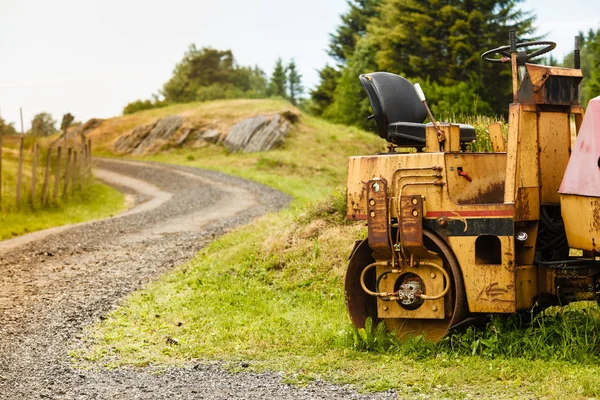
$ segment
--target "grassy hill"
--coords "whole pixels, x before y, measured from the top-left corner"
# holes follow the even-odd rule
[[[297,204],[318,199],[344,185],[348,156],[359,154],[371,154],[384,148],[384,144],[376,135],[351,127],[336,125],[302,114],[287,101],[277,100],[233,100],[179,105],[145,111],[126,116],[109,119],[87,135],[93,140],[95,154],[113,156],[112,146],[119,136],[140,125],[147,124],[169,115],[179,115],[185,118],[184,126],[200,125],[209,123],[225,133],[236,123],[250,117],[277,112],[291,111],[300,115],[299,120],[293,125],[283,146],[268,152],[248,154],[230,154],[223,146],[207,143],[202,148],[183,148],[135,158],[186,165],[218,170],[251,179],[274,187],[293,196]]]
[[[375,135],[353,128],[331,124],[302,114],[282,147],[271,152],[251,154],[230,154],[220,146],[210,144],[198,149],[178,149],[141,157],[145,159],[215,169],[266,183],[295,197],[292,209],[269,215],[218,239],[191,260],[144,289],[129,296],[119,308],[86,332],[85,345],[72,351],[73,361],[81,366],[157,366],[185,364],[195,360],[222,360],[230,370],[240,370],[241,361],[248,362],[251,370],[281,370],[287,380],[301,383],[320,378],[343,383],[353,383],[366,390],[396,389],[404,397],[443,398],[587,398],[600,396],[599,349],[597,307],[584,305],[584,310],[563,310],[526,329],[513,320],[493,319],[486,330],[471,330],[433,345],[418,338],[402,345],[381,331],[378,335],[358,334],[351,325],[344,306],[343,281],[348,255],[355,241],[367,235],[363,224],[344,221],[345,198],[343,191],[348,156],[373,153],[383,148],[384,142]],[[175,106],[107,120],[92,135],[101,153],[109,156],[111,145],[121,133],[167,115],[182,115],[190,119],[218,121],[224,129],[249,116],[290,109],[288,102],[239,100]]]

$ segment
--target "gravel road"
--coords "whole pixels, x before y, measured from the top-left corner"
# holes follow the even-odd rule
[[[247,223],[269,211],[281,209],[290,200],[286,195],[258,184],[218,173],[191,168],[111,160],[98,160],[98,175],[131,196],[136,206],[122,215],[108,219],[54,230],[0,243],[0,399],[328,399],[353,398],[388,399],[397,398],[394,393],[359,394],[351,388],[320,382],[301,388],[285,384],[278,373],[229,373],[220,368],[218,363],[197,362],[181,368],[172,368],[158,374],[152,368],[107,370],[101,368],[83,371],[72,368],[68,354],[69,345],[76,341],[83,329],[113,309],[122,297],[189,259],[215,237],[234,227]]]

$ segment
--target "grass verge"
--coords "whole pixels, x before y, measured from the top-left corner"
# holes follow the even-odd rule
[[[42,229],[109,217],[124,211],[126,207],[124,195],[116,190],[97,182],[91,182],[85,192],[74,193],[66,200],[51,205],[43,209],[35,209],[25,206],[21,209],[13,209],[7,212],[0,213],[0,240],[6,239]]]
[[[43,202],[44,182],[48,145],[54,139],[50,137],[39,138],[26,135],[22,160],[21,197],[18,206],[16,201],[17,193],[17,183],[20,136],[3,136],[1,172],[2,172],[0,200],[0,240],[6,239],[47,228],[109,217],[126,210],[125,197],[119,192],[90,178],[88,174],[89,170],[83,168],[79,159],[79,171],[70,174],[68,190],[64,192],[65,186],[65,172],[66,156],[63,151],[61,163],[61,173],[58,178],[58,186],[56,180],[56,149],[50,157],[46,196],[46,203]],[[40,147],[34,176],[32,149],[36,141]],[[36,184],[31,188],[35,177]]]

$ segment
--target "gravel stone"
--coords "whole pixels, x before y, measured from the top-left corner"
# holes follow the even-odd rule
[[[233,374],[225,371],[220,363],[198,362],[183,367],[162,369],[156,367],[78,370],[70,364],[69,350],[76,346],[84,328],[103,318],[120,303],[123,296],[142,287],[179,264],[186,262],[215,237],[268,212],[281,209],[290,201],[289,197],[275,190],[253,182],[215,172],[180,166],[100,159],[96,161],[99,168],[147,182],[172,195],[167,201],[155,208],[95,222],[81,224],[12,249],[0,251],[0,399],[263,399],[396,399],[394,392],[360,394],[350,387],[317,381],[305,387],[291,386],[283,382],[281,374],[244,372]],[[149,198],[136,198],[137,203],[144,203]]]

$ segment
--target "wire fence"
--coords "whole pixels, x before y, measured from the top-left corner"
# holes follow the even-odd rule
[[[90,184],[91,178],[91,142],[82,135],[62,135],[57,139],[51,142],[46,138],[33,137],[29,135],[17,135],[3,136],[0,130],[0,212],[4,213],[29,207],[35,209],[43,208],[62,203],[75,193],[86,191]]]

